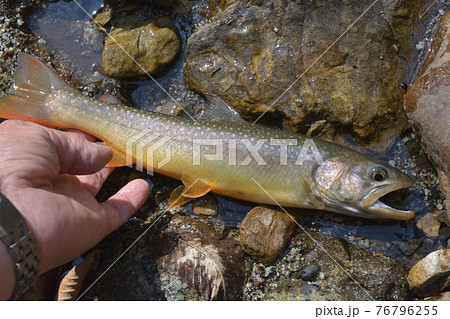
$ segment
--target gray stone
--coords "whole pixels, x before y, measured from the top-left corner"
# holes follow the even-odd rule
[[[300,278],[306,281],[316,281],[318,273],[319,273],[320,269],[318,266],[314,265],[310,265],[302,269],[299,275]]]

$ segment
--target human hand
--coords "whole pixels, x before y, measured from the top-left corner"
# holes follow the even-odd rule
[[[133,180],[101,205],[94,197],[113,169],[104,167],[112,156],[112,151],[107,147],[92,142],[92,138],[80,132],[64,132],[27,122],[17,121],[6,121],[0,124],[0,192],[6,196],[22,214],[29,228],[35,236],[40,253],[40,268],[42,273],[73,259],[94,246],[110,233],[126,222],[145,201],[149,193],[149,184],[143,180]]]

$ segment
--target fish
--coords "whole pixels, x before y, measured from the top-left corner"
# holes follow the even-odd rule
[[[14,87],[11,94],[0,97],[0,118],[22,120],[65,129],[78,129],[96,137],[113,150],[114,155],[108,166],[114,167],[134,164],[137,169],[159,173],[182,181],[182,185],[174,190],[169,199],[169,210],[212,192],[220,195],[261,204],[319,210],[372,219],[410,220],[415,216],[413,211],[394,208],[382,202],[380,197],[397,190],[410,187],[415,183],[412,178],[398,169],[379,160],[334,143],[302,135],[248,123],[229,104],[217,97],[210,97],[204,112],[196,118],[170,115],[147,111],[121,104],[114,99],[99,100],[84,95],[70,86],[50,67],[28,54],[20,53],[14,75]]]

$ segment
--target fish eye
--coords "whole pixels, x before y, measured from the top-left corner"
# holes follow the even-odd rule
[[[374,181],[380,182],[384,181],[387,177],[387,171],[383,168],[375,168],[371,171],[370,176]]]

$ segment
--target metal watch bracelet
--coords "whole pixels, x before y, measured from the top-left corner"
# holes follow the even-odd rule
[[[15,288],[10,300],[16,300],[34,281],[39,272],[39,264],[40,254],[34,236],[27,227],[24,218],[14,206],[4,195],[0,193],[0,239],[7,248],[13,260],[14,264],[16,279],[16,283]]]

